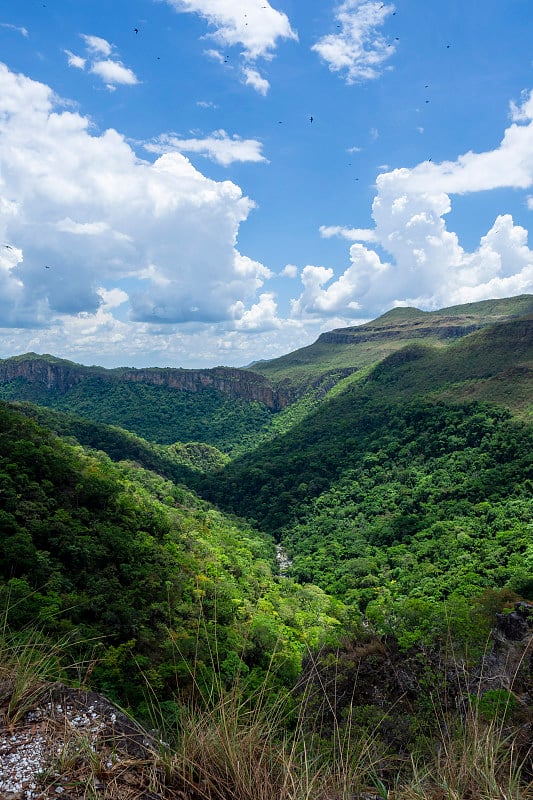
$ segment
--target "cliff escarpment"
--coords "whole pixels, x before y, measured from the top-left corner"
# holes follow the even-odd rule
[[[406,339],[433,338],[448,340],[460,338],[481,329],[484,325],[472,322],[458,323],[454,320],[441,320],[439,324],[431,325],[425,324],[423,321],[392,325],[366,325],[358,327],[335,330],[321,334],[320,341],[327,344],[355,344],[381,340],[402,340]]]
[[[239,399],[249,402],[260,402],[273,411],[282,410],[290,401],[288,393],[274,388],[265,377],[243,369],[224,367],[201,369],[150,368],[140,369],[128,368],[108,369],[97,367],[88,367],[61,359],[30,353],[22,356],[0,360],[0,384],[22,381],[44,387],[48,390],[64,393],[87,380],[96,378],[109,383],[142,383],[150,385],[164,386],[172,389],[195,393],[207,389],[213,389],[233,399]]]
[[[444,341],[458,339],[474,332],[501,323],[533,314],[533,298],[528,294],[515,299],[515,304],[510,306],[508,301],[485,301],[453,307],[432,312],[427,312],[414,308],[395,308],[373,321],[362,325],[333,330],[322,334],[318,341],[331,344],[357,344],[375,341],[424,339]]]

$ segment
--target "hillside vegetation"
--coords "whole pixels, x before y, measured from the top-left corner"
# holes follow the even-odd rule
[[[143,704],[144,675],[148,675],[152,689],[163,701],[192,692],[196,681],[208,684],[216,667],[228,681],[238,673],[249,673],[257,684],[269,672],[275,684],[286,685],[295,679],[307,644],[315,644],[343,610],[316,587],[302,587],[273,574],[274,550],[271,539],[221,515],[188,491],[128,462],[113,464],[105,455],[87,455],[81,448],[69,445],[1,403],[0,418],[0,599],[4,623],[16,631],[36,624],[50,637],[66,636],[78,658],[98,643],[97,663],[92,675],[93,684],[135,709]]]
[[[25,401],[76,415],[92,421],[126,429],[151,442],[168,445],[178,442],[204,442],[234,457],[283,432],[302,419],[338,384],[376,365],[397,351],[430,346],[429,359],[441,349],[445,352],[457,342],[475,331],[490,330],[490,338],[497,323],[533,314],[533,296],[525,295],[514,298],[486,301],[429,312],[402,308],[394,309],[369,324],[325,333],[312,345],[277,359],[242,369],[219,367],[209,370],[157,369],[136,370],[125,368],[109,370],[99,367],[86,367],[48,355],[27,354],[0,361],[0,399],[7,401]],[[502,354],[501,364],[470,374],[467,361],[474,356],[473,345],[457,352],[457,359],[467,359],[463,372],[457,369],[449,398],[486,399],[505,403],[515,410],[526,410],[531,401],[531,352],[518,363],[513,351],[508,365],[504,364],[508,352],[496,347]],[[480,358],[492,359],[491,348],[482,346]],[[531,333],[525,332],[523,336],[525,345]]]
[[[93,421],[117,426],[131,431],[143,438],[159,444],[171,444],[175,442],[201,441],[228,452],[242,445],[243,441],[251,442],[260,430],[267,425],[272,415],[271,410],[263,403],[232,398],[210,386],[197,392],[160,385],[113,380],[90,374],[69,386],[50,386],[34,379],[30,373],[28,377],[21,376],[0,383],[0,399],[26,401],[56,410],[69,412]]]

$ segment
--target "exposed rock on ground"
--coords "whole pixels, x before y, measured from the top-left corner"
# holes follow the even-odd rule
[[[155,772],[153,755],[163,746],[99,694],[72,689],[58,685],[45,691],[38,702],[15,725],[0,724],[0,799],[5,800],[39,800],[52,797],[73,800],[87,796],[112,798],[112,800],[157,800],[161,796],[151,788],[158,785],[158,776]]]

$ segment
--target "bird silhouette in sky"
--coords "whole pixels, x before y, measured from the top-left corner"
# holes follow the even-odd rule
[[[310,118],[309,118],[311,123],[313,123],[314,118],[312,117],[314,116],[310,116]]]
[[[138,34],[139,30],[138,28],[136,28],[132,29],[134,30],[135,34]]]

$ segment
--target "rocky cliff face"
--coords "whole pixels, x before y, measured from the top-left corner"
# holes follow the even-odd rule
[[[492,633],[492,647],[474,671],[470,685],[472,691],[478,694],[491,690],[501,689],[512,692],[522,705],[533,705],[533,604],[522,601],[515,604],[514,610],[509,613],[496,615],[496,623]]]
[[[240,369],[224,367],[202,370],[162,368],[132,369],[123,368],[108,370],[98,367],[87,367],[58,359],[51,359],[33,354],[27,356],[0,361],[0,384],[22,379],[27,382],[39,384],[50,390],[54,390],[64,393],[76,385],[93,378],[111,382],[133,382],[167,386],[174,389],[191,392],[198,392],[210,388],[236,399],[261,402],[272,410],[280,410],[289,403],[288,393],[273,388],[268,379],[255,373]]]
[[[19,358],[0,361],[0,383],[7,383],[21,378],[26,381],[43,385],[50,390],[55,389],[64,392],[83,380],[83,367],[66,362],[52,362],[29,353],[28,359]]]
[[[422,321],[401,323],[394,325],[366,325],[355,328],[339,329],[324,333],[320,336],[319,341],[330,344],[355,344],[381,340],[409,340],[423,338],[434,338],[445,340],[460,338],[486,326],[477,322],[459,322],[455,320],[443,320],[436,324],[428,324]]]

